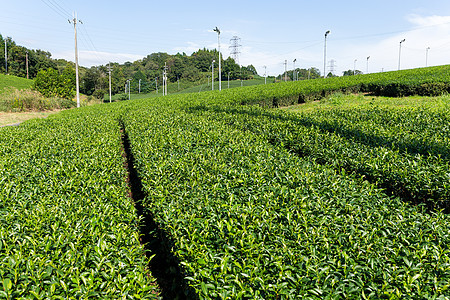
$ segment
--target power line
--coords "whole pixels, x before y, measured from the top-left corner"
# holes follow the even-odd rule
[[[95,56],[98,60],[99,62],[101,61],[106,63],[107,60],[105,58],[101,58],[99,55],[100,51],[98,51],[98,50],[90,37],[90,36],[86,28],[86,24],[82,24],[85,25],[81,27],[82,38],[85,40],[88,45],[87,48],[88,48],[92,49]]]
[[[70,18],[70,14],[68,13],[63,9],[58,6],[60,5],[56,5],[50,0],[41,0],[42,2],[56,13],[65,19]],[[48,1],[50,2],[45,2]]]
[[[62,12],[69,16],[72,15],[60,5],[58,3],[56,0],[46,0],[49,1],[51,3],[53,3],[55,7],[56,7]]]

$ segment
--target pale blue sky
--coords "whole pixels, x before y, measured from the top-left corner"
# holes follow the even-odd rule
[[[333,59],[335,63],[335,74],[342,75],[342,71],[355,68],[366,73],[368,61],[369,72],[378,72],[382,70],[397,70],[398,64],[400,39],[407,39],[402,45],[401,68],[411,68],[425,66],[426,48],[430,47],[428,65],[450,64],[450,0],[370,1],[229,1],[112,1],[24,0],[18,1],[2,0],[0,12],[0,35],[11,37],[19,44],[30,48],[50,51],[54,58],[74,59],[73,27],[67,20],[75,10],[83,24],[79,24],[79,40],[80,64],[86,66],[105,64],[109,61],[123,62],[136,60],[154,52],[166,52],[172,54],[179,52],[190,54],[199,48],[217,48],[217,34],[211,30],[217,25],[221,30],[221,48],[225,57],[229,55],[230,39],[235,35],[241,38],[240,63],[245,65],[254,64],[261,75],[265,64],[270,75],[279,74],[284,70],[283,61],[288,60],[288,68],[292,68],[293,60],[297,59],[296,66],[305,68],[313,66],[323,71],[323,47],[325,31],[331,30],[327,43],[327,61]]]

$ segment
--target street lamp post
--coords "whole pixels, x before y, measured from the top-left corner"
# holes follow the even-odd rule
[[[131,98],[131,79],[128,79],[127,81],[128,83],[127,88],[128,86],[128,91],[129,101]]]
[[[220,31],[217,26],[214,30],[214,31],[218,33],[218,44],[219,60],[219,91],[221,91],[221,61],[220,44]]]
[[[264,75],[265,81],[265,85],[267,82],[267,66],[264,66],[265,71]]]
[[[370,56],[367,57],[366,68],[366,74],[369,74],[369,62]]]
[[[294,66],[293,73],[293,81],[297,81],[296,80],[295,74],[296,70],[295,66],[296,60],[295,58],[293,61],[293,68]]]
[[[354,63],[353,75],[356,75],[356,66],[357,58],[356,60],[355,58]]]
[[[212,90],[214,90],[214,64],[215,60],[213,60],[212,63],[212,82],[211,80],[212,84]]]
[[[230,80],[230,72],[228,72],[228,88],[229,90]]]
[[[330,32],[329,29],[328,32],[327,30],[325,34],[324,47],[324,79],[326,76],[326,45],[327,37]]]
[[[401,59],[401,47],[403,42],[405,42],[405,39],[404,39],[400,41],[399,52],[399,57],[398,66],[398,70],[400,70],[401,64],[400,65]]]
[[[426,67],[428,67],[428,52],[430,49],[430,47],[427,47],[426,50]]]

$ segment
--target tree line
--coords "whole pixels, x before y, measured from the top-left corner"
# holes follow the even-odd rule
[[[168,82],[204,83],[211,75],[211,66],[214,59],[214,77],[218,79],[218,50],[200,49],[190,55],[179,53],[172,55],[161,52],[148,55],[142,59],[133,62],[117,63],[111,63],[111,85],[113,94],[124,93],[127,81],[131,80],[130,86],[133,93],[138,92],[140,85],[140,91],[146,93],[153,91],[162,83],[162,75],[165,65],[167,69]],[[0,35],[0,53],[5,53],[5,39],[7,48],[7,74],[27,78],[27,54],[28,56],[28,76],[31,80],[38,77],[41,81],[47,75],[52,74],[53,78],[57,75],[48,69],[57,70],[61,75],[73,72],[65,69],[74,69],[74,63],[61,59],[53,59],[48,51],[28,49],[15,43],[11,38]],[[80,93],[102,97],[109,90],[109,82],[108,65],[101,65],[88,68],[80,67]],[[243,66],[238,65],[232,58],[221,59],[222,78],[232,80],[241,79],[245,80],[253,78],[258,73],[253,65]],[[6,73],[6,64],[4,55],[1,60],[0,73]],[[37,75],[41,71],[41,76]]]
[[[0,33],[0,50],[1,56],[0,73],[6,74],[6,67],[9,73],[7,74],[25,78],[27,77],[27,70],[26,66],[27,62],[27,55],[28,57],[28,77],[31,79],[35,78],[40,70],[45,70],[51,68],[57,70],[62,73],[65,68],[69,65],[74,65],[73,63],[60,59],[56,60],[51,58],[51,53],[47,51],[30,49],[16,44],[10,37],[3,37]],[[7,65],[6,63],[4,54],[5,52],[5,42],[6,40],[7,54]]]
[[[125,62],[124,64],[112,63],[111,68],[112,94],[124,93],[128,80],[130,80],[131,93],[137,93],[140,86],[140,91],[146,93],[156,90],[162,83],[162,76],[165,65],[167,68],[167,73],[168,81],[173,83],[179,81],[183,82],[196,83],[205,82],[211,75],[211,69],[213,60],[215,60],[214,69],[214,77],[218,79],[218,54],[217,50],[201,49],[189,55],[183,53],[179,53],[172,55],[161,52],[148,55],[142,59],[132,62]],[[83,73],[80,85],[83,93],[87,95],[91,95],[98,91],[102,91],[106,92],[109,86],[108,65],[90,67]],[[234,59],[230,58],[225,59],[221,58],[221,72],[222,78],[230,78],[230,80],[242,79],[245,80],[253,78],[257,73],[256,68],[252,65],[242,67],[235,63]]]

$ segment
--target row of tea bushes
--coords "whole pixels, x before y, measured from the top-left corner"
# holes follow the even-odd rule
[[[413,203],[424,203],[435,209],[449,208],[450,200],[450,164],[447,158],[447,145],[436,146],[436,140],[443,132],[433,134],[433,125],[428,129],[422,128],[423,137],[428,136],[424,143],[419,143],[415,148],[410,144],[408,149],[402,149],[400,141],[403,135],[401,131],[395,131],[399,135],[394,138],[394,133],[389,135],[395,140],[388,144],[389,134],[384,138],[373,133],[375,129],[370,122],[359,122],[355,126],[350,118],[346,121],[342,118],[336,120],[331,112],[321,112],[299,115],[290,114],[280,111],[269,111],[256,107],[215,108],[189,109],[185,111],[193,113],[200,112],[209,114],[218,121],[245,132],[254,132],[273,144],[286,149],[301,157],[309,157],[319,163],[331,166],[337,170],[350,172],[367,179],[381,187],[387,189],[388,194],[393,194]],[[437,153],[424,155],[416,152],[431,148]],[[345,112],[355,118],[361,115],[361,110]],[[412,115],[406,111],[403,117],[405,124]],[[397,111],[392,111],[392,117],[402,115]],[[444,130],[445,140],[449,140],[449,135]],[[420,116],[427,115],[421,111]],[[405,140],[403,146],[409,144]],[[384,115],[390,115],[386,110]],[[449,126],[444,123],[440,126]],[[388,133],[390,128],[385,128]]]
[[[394,197],[389,197],[369,183],[347,174],[337,172],[310,159],[302,159],[281,147],[271,145],[264,136],[229,125],[231,120],[222,113],[212,110],[193,109],[188,113],[180,108],[177,101],[156,106],[142,100],[125,104],[127,113],[122,118],[131,143],[136,165],[146,193],[144,205],[173,242],[170,247],[183,266],[186,279],[202,299],[295,299],[368,298],[372,299],[435,298],[447,296],[450,276],[448,241],[449,216],[439,213],[426,214],[420,206],[411,206]]]
[[[0,299],[157,299],[159,292],[154,280],[147,269],[147,260],[139,240],[139,220],[129,198],[121,146],[119,126],[110,112],[99,109],[83,109],[62,114],[43,120],[30,121],[18,127],[0,129]]]

